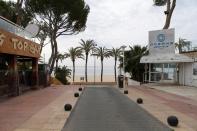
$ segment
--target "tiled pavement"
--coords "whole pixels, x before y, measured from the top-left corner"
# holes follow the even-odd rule
[[[197,87],[184,86],[180,86],[174,85],[175,86],[165,85],[149,84],[145,84],[145,86],[150,87],[154,89],[160,90],[166,92],[174,94],[181,96],[183,96],[189,98],[190,98],[197,101]]]
[[[63,109],[63,105],[68,102],[74,105],[77,99],[73,97],[74,92],[76,92],[78,88],[73,88],[74,86],[56,86],[34,91],[28,92],[21,96],[12,98],[3,102],[0,102],[0,131],[14,131],[12,130],[21,131],[60,131],[64,124],[66,119],[68,118],[69,112],[65,112]],[[129,91],[128,97],[134,101],[139,97],[143,98],[145,102],[141,106],[167,125],[166,118],[170,115],[177,115],[180,121],[179,127],[175,128],[175,131],[197,131],[197,105],[196,94],[195,92],[197,89],[191,90],[190,91],[187,89],[181,90],[182,87],[177,89],[172,89],[169,87],[165,89],[164,88],[160,89],[159,88],[155,89],[147,88],[143,86],[130,86],[127,88]]]
[[[68,117],[69,113],[64,111],[64,104],[66,103],[70,103],[74,105],[77,99],[73,97],[74,92],[79,88],[75,88],[72,86],[64,87],[66,86],[62,86],[54,87],[56,86],[52,87],[49,87],[44,89],[33,91],[28,92],[18,97],[15,97],[0,103],[0,131],[14,131],[12,130],[19,131],[60,131],[64,124],[67,117]]]
[[[128,97],[135,101],[136,101],[136,99],[140,97],[144,99],[144,104],[142,105],[141,106],[152,114],[167,125],[167,117],[170,115],[176,115],[179,119],[180,123],[178,127],[173,129],[175,129],[175,131],[197,131],[197,103],[196,99],[192,99],[191,97],[188,97],[177,95],[174,93],[170,93],[169,94],[170,90],[167,92],[154,89],[145,87],[146,86],[130,86],[127,88],[129,91]],[[190,92],[191,94],[194,92]],[[197,90],[197,89],[193,89],[196,90]]]

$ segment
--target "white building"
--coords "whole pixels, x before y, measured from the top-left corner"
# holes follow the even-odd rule
[[[140,63],[145,63],[145,70],[146,70],[144,74],[144,82],[146,82],[151,83],[149,82],[166,83],[177,84],[191,86],[196,86],[197,88],[197,52],[188,52],[180,54],[176,54],[175,51],[175,44],[174,40],[175,36],[174,37],[175,32],[174,29],[167,29],[169,30],[164,30],[150,31],[149,34],[149,55],[141,57]]]

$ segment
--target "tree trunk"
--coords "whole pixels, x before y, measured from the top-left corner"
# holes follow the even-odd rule
[[[57,47],[57,43],[55,35],[55,32],[52,38],[53,44],[53,49],[52,50],[53,52],[50,59],[51,60],[50,63],[50,70],[49,74],[52,74],[54,67],[55,61],[57,57],[58,51]]]
[[[53,69],[51,68],[52,60],[54,57],[54,46],[52,42],[51,44],[51,51],[52,49],[51,55],[49,59],[49,60],[48,64],[50,68],[49,73],[51,75]]]
[[[101,60],[101,82],[103,82],[103,60]]]
[[[86,83],[88,81],[87,76],[87,66],[88,58],[88,54],[86,54],[86,58],[85,67],[85,77]]]
[[[176,5],[176,0],[173,0],[172,7],[171,6],[171,0],[168,0],[167,3],[167,8],[166,21],[164,26],[163,29],[167,29],[171,26],[170,25],[172,14]]]
[[[114,71],[115,83],[117,81],[116,78],[117,77],[116,74],[116,64],[117,60],[115,59]]]
[[[49,65],[51,71],[51,65],[52,59],[54,56],[54,46],[53,41],[51,36],[50,40],[51,44],[51,55],[49,59],[48,65]],[[49,74],[51,74],[50,71]]]
[[[73,61],[73,84],[75,80],[75,61]]]
[[[179,48],[179,53],[182,53],[182,46],[177,47]]]
[[[17,0],[16,7],[16,11],[17,15],[16,20],[16,24],[21,25],[21,11],[23,0]]]
[[[56,57],[56,72],[58,68],[58,59]]]
[[[49,73],[52,73],[54,68],[55,61],[57,57],[58,50],[57,49],[57,43],[55,39],[54,41],[54,57],[52,58],[51,67],[51,72]]]
[[[42,52],[42,50],[44,46],[44,43],[45,39],[41,38],[40,45],[40,55]]]

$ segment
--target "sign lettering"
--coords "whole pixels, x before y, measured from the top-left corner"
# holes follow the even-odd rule
[[[4,34],[0,32],[0,46],[2,46],[4,42],[5,37],[6,38]]]
[[[18,36],[12,33],[5,31],[1,29],[0,30],[0,53],[4,53],[8,54],[19,55],[23,56],[34,57],[39,58],[40,56],[40,45],[36,43],[26,39]]]
[[[15,50],[19,50],[28,51],[33,54],[38,53],[39,55],[40,49],[40,48],[34,44],[29,44],[31,43],[24,42],[15,38],[12,38],[11,41],[13,43],[13,47]]]

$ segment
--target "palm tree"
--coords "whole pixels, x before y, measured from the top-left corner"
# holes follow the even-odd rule
[[[94,40],[87,40],[85,42],[82,38],[80,44],[82,46],[78,47],[83,50],[85,54],[85,77],[86,83],[88,81],[87,76],[87,69],[88,57],[91,50],[94,49],[96,44],[95,44]]]
[[[142,81],[143,79],[144,68],[144,64],[141,64],[140,61],[141,57],[148,54],[147,47],[142,47],[139,45],[134,45],[132,48],[130,45],[130,50],[125,52],[125,71],[130,73],[132,77],[132,79],[139,81]]]
[[[183,48],[185,48],[186,47],[188,51],[190,49],[191,43],[190,41],[186,41],[186,39],[179,38],[178,42],[176,43],[175,44],[175,48],[177,48],[180,54],[181,53],[183,52]]]
[[[166,21],[164,26],[163,29],[168,29],[170,25],[172,14],[176,5],[176,0],[153,0],[154,4],[154,5],[158,6],[162,6],[167,5],[167,10],[165,11],[164,12],[166,16]]]
[[[99,47],[95,49],[95,55],[98,57],[100,57],[101,63],[101,82],[103,82],[103,62],[104,58],[106,58],[110,57],[110,53],[109,50],[108,50],[104,47]]]
[[[84,59],[84,57],[82,53],[82,50],[78,47],[75,48],[71,47],[68,52],[68,53],[63,54],[67,57],[71,57],[70,58],[73,64],[73,83],[75,80],[75,60],[78,58]]]
[[[58,67],[58,63],[60,59],[61,63],[63,59],[64,60],[66,57],[67,59],[67,56],[58,52],[56,59],[56,70]]]
[[[112,57],[114,57],[115,64],[114,65],[114,71],[115,83],[116,81],[116,75],[117,77],[116,73],[117,61],[117,60],[120,55],[121,51],[121,48],[112,48],[109,52]]]

